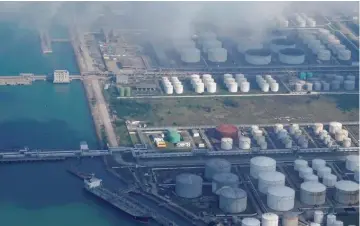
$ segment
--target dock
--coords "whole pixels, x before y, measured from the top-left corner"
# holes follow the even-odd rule
[[[0,76],[0,85],[30,85],[35,81],[43,81],[52,80],[54,76],[50,75],[37,75],[29,73],[21,73],[18,75],[10,75]],[[82,76],[80,75],[70,75],[70,80],[82,80]]]

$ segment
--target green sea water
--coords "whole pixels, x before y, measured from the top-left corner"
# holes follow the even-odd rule
[[[73,163],[80,164],[74,160],[68,160],[64,162],[16,164],[0,164],[0,225],[9,226],[95,226],[136,225],[129,217],[99,201],[82,189],[83,185],[82,181],[65,172]],[[75,81],[70,84],[56,85],[49,82],[36,82],[29,86],[0,86],[0,150],[11,150],[27,146],[33,149],[79,149],[79,141],[87,141],[91,148],[98,148],[98,143],[84,91],[81,82]],[[46,56],[42,55],[37,32],[33,30],[15,22],[0,23],[0,75],[16,75],[22,72],[40,74],[50,74],[55,69],[68,69],[73,75],[79,72],[70,44],[64,43],[52,45],[54,53]],[[104,180],[111,188],[119,188],[117,182],[105,172],[101,159],[91,159],[81,161],[81,167],[85,167],[84,171],[93,172]]]

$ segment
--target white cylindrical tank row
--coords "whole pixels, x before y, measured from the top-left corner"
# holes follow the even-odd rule
[[[355,182],[348,180],[339,180],[335,185],[336,190],[335,195],[335,200],[339,203],[347,205],[353,205],[358,203],[359,201],[359,184],[358,184]]]
[[[277,83],[275,79],[270,75],[265,75],[265,79],[260,75],[256,75],[256,80],[257,84],[263,92],[269,92],[270,89],[273,92],[278,92],[279,90],[279,83]]]
[[[268,188],[272,186],[285,186],[285,175],[279,172],[273,171],[275,172],[263,172],[258,175],[258,190],[263,193],[266,194],[267,194]]]
[[[225,138],[221,138],[221,149],[226,150],[231,150],[233,147],[233,139],[231,138],[223,137]]]

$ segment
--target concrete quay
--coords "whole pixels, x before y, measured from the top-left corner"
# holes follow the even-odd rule
[[[38,75],[27,73],[21,73],[21,74],[17,76],[11,75],[0,76],[0,85],[30,85],[35,81],[43,81],[52,80],[54,76],[50,75]],[[70,80],[82,80],[82,76],[80,75],[70,75]]]

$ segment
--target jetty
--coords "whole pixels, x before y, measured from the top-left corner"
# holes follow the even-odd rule
[[[18,75],[10,75],[0,76],[0,85],[30,85],[35,81],[44,81],[51,80],[53,79],[53,75],[37,75],[30,73],[21,73]],[[73,80],[82,80],[82,76],[80,75],[70,75],[70,81]]]

